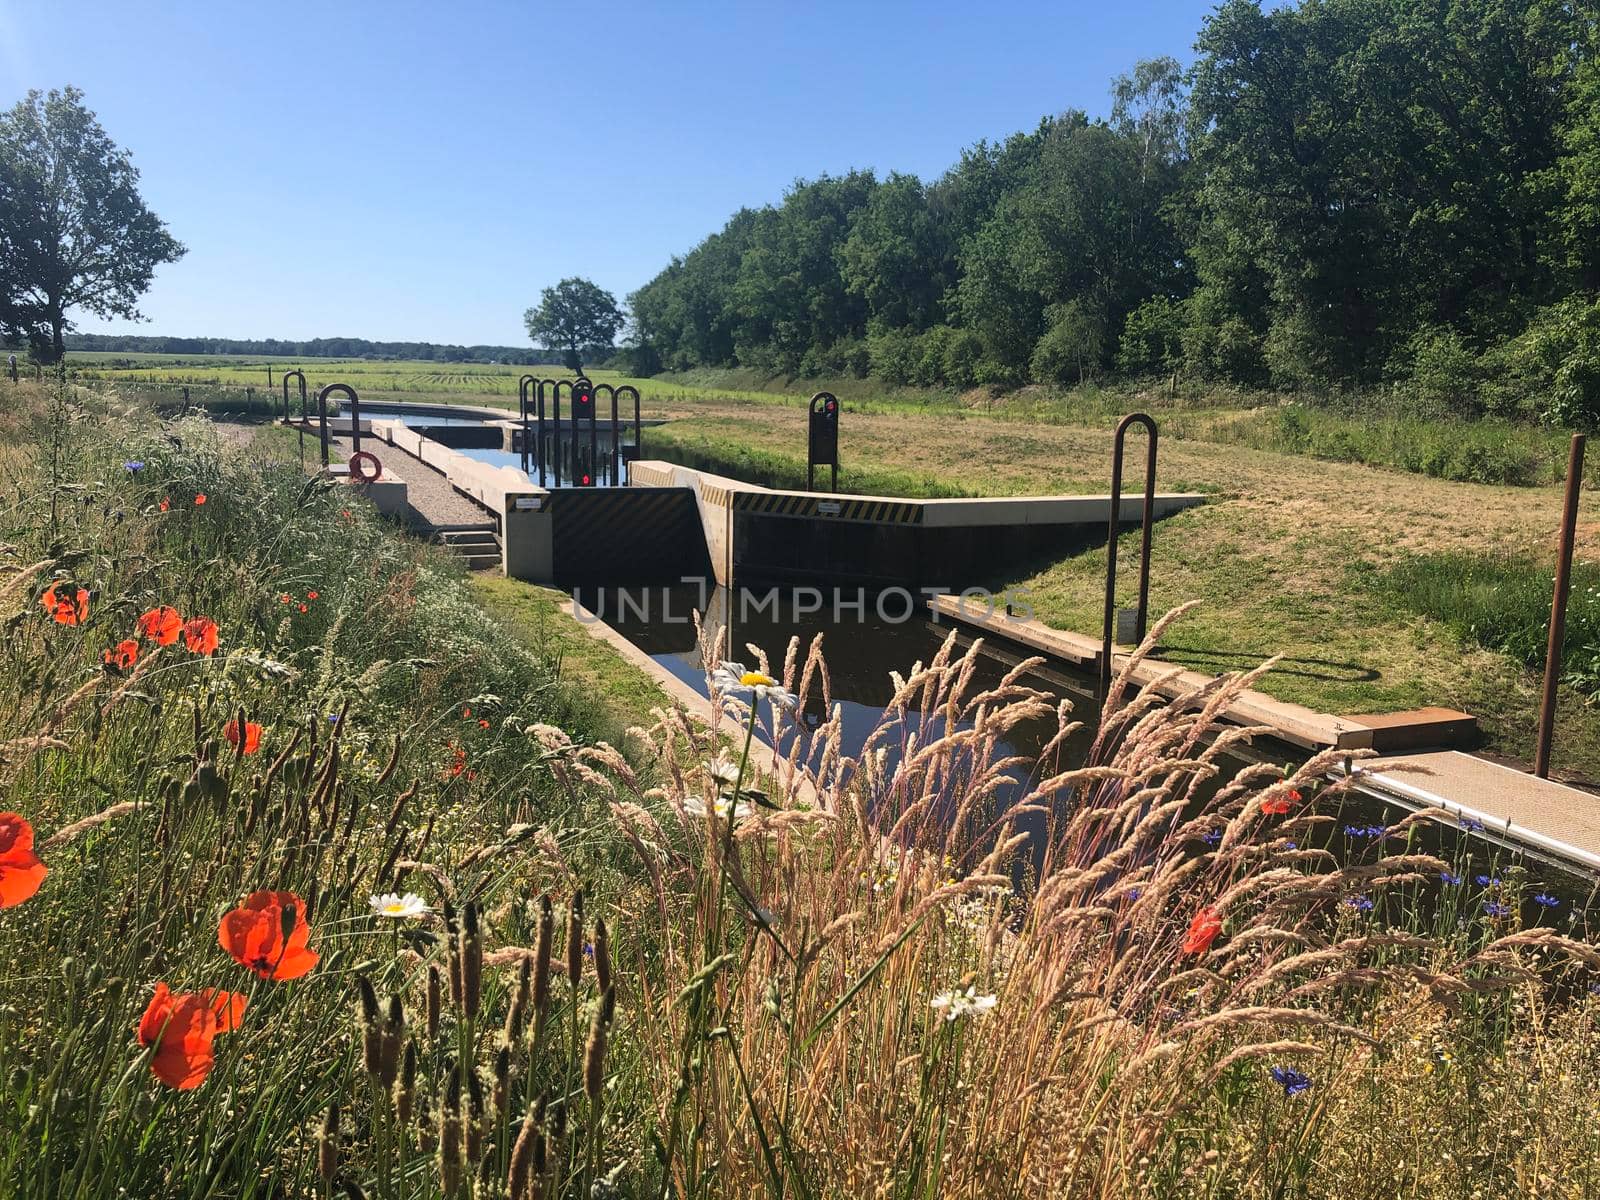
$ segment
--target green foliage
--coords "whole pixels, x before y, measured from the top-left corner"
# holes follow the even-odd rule
[[[83,103],[83,92],[69,87],[47,93],[33,90],[8,113],[0,114],[0,333],[24,333],[33,341],[37,355],[57,362],[64,355],[69,310],[80,310],[102,317],[138,318],[137,301],[150,284],[156,266],[178,260],[185,251],[138,194],[138,173],[126,151],[116,146]]]
[[[1175,370],[1181,361],[1183,353],[1184,304],[1167,297],[1158,295],[1145,302],[1128,314],[1117,348],[1117,367],[1124,373],[1135,376],[1169,372]]]
[[[1049,328],[1037,344],[1030,359],[1030,370],[1035,379],[1052,382],[1083,382],[1099,365],[1104,350],[1104,320],[1099,314],[1077,299],[1052,307],[1049,313]]]
[[[1533,670],[1544,669],[1552,601],[1552,565],[1517,557],[1445,553],[1407,558],[1388,573],[1383,583],[1392,596],[1410,610],[1444,622],[1461,638],[1509,655]],[[1600,694],[1600,566],[1577,562],[1573,571],[1563,646],[1563,682],[1589,695]]]

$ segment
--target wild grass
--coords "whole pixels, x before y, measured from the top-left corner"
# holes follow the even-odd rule
[[[0,663],[0,803],[32,821],[49,875],[37,893],[0,913],[3,1191],[16,1197],[215,1196],[1222,1197],[1581,1194],[1597,1187],[1595,978],[1600,955],[1510,870],[1478,886],[1423,833],[1429,813],[1325,850],[1339,799],[1321,761],[1235,770],[1227,750],[1251,735],[1218,722],[1242,675],[1167,704],[1118,690],[1086,761],[1060,761],[1074,713],[1026,685],[1024,666],[982,691],[954,641],[906,672],[866,752],[846,757],[819,643],[721,683],[718,721],[642,712],[625,752],[556,726],[552,667],[505,644],[456,576],[392,537],[330,485],[223,455],[195,423],[167,427],[65,396],[50,415],[15,408],[4,417],[6,655]],[[248,1006],[199,1087],[178,1092],[157,1081],[133,1029],[156,983],[243,992]],[[218,945],[218,920],[261,888],[293,892],[319,961],[302,979],[259,979]],[[218,622],[216,654],[146,645],[133,667],[107,672],[100,654],[160,602]],[[790,692],[819,719],[788,761],[770,763],[753,733],[788,717]],[[1035,761],[1004,757],[1000,741],[1015,722],[1041,717],[1063,732]],[[37,602],[51,580],[89,592],[84,621],[59,624]],[[434,911],[404,922],[373,915],[368,893],[411,890]],[[263,726],[255,755],[222,734],[238,719]]]
[[[1542,671],[1546,662],[1553,592],[1553,568],[1549,563],[1514,556],[1447,553],[1409,557],[1394,566],[1383,580],[1386,590],[1414,611],[1442,622],[1463,639],[1509,655],[1530,668]],[[1575,563],[1568,601],[1563,648],[1563,682],[1589,696],[1600,691],[1600,565]]]

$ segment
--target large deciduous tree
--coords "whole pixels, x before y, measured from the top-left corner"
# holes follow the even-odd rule
[[[47,93],[32,91],[0,119],[0,319],[12,333],[26,333],[57,362],[64,355],[69,312],[76,309],[104,317],[138,318],[137,300],[148,288],[156,266],[178,260],[185,249],[146,206],[138,190],[139,175],[126,151],[116,146],[83,103],[82,91],[69,87]]]
[[[625,321],[613,295],[588,280],[573,276],[544,289],[539,306],[526,310],[524,317],[530,339],[539,344],[567,352],[566,365],[574,371],[581,371],[581,353],[588,348],[610,346]]]

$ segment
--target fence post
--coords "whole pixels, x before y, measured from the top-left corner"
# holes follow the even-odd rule
[[[1585,434],[1573,434],[1570,446],[1562,522],[1559,538],[1557,562],[1534,769],[1534,775],[1548,779],[1558,687],[1562,664],[1568,594],[1570,586],[1575,533],[1586,443]]]

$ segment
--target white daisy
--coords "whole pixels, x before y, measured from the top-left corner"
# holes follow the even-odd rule
[[[964,991],[959,989],[943,992],[935,996],[929,1004],[932,1008],[942,1013],[946,1021],[954,1021],[966,1015],[980,1016],[997,1006],[997,997],[993,995],[978,995],[974,986],[969,986]]]
[[[738,784],[740,776],[740,764],[724,751],[719,753],[715,759],[704,764],[706,770],[711,779],[724,787],[731,788]]]
[[[711,684],[717,693],[724,696],[743,691],[750,691],[756,700],[766,699],[778,707],[787,709],[796,706],[797,700],[795,694],[782,687],[778,680],[760,671],[746,670],[742,663],[725,661],[712,673]]]
[[[418,918],[431,912],[430,908],[420,896],[409,892],[402,895],[393,893],[370,895],[369,904],[374,915],[386,918],[401,920]]]
[[[724,818],[728,816],[731,809],[735,824],[747,819],[751,813],[751,806],[741,803],[734,805],[728,797],[719,797],[714,804],[717,817]],[[683,811],[691,817],[702,819],[706,816],[707,810],[704,801],[697,797],[691,796],[683,798]]]

